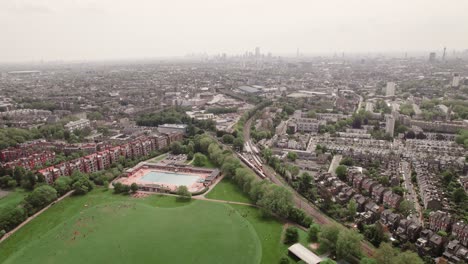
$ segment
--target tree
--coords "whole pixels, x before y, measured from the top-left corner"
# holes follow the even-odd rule
[[[117,183],[113,183],[114,189],[114,193],[119,194],[117,193],[121,193],[123,188],[123,184],[120,182],[115,182]]]
[[[287,157],[290,161],[294,162],[297,158],[298,156],[296,152],[294,152],[290,151],[289,153],[288,151]]]
[[[81,195],[85,194],[92,190],[94,186],[93,187],[93,182],[85,175],[81,175],[78,177],[76,177],[73,179],[72,188],[74,190],[74,194]]]
[[[352,127],[356,129],[360,129],[362,125],[362,118],[359,116],[354,116],[352,123]]]
[[[382,226],[379,222],[374,223],[376,224],[370,225],[366,225],[364,228],[364,235],[373,245],[377,247],[386,239],[383,227]]]
[[[423,132],[419,132],[416,136],[417,139],[426,139],[427,137]]]
[[[24,175],[21,181],[21,186],[26,189],[31,190],[33,190],[37,182],[37,178],[35,174],[31,171],[27,171]]]
[[[239,138],[234,139],[233,144],[233,148],[238,151],[242,151],[244,146],[244,142],[243,139],[238,137]]]
[[[123,194],[128,194],[130,191],[130,186],[128,185],[122,184],[121,191]]]
[[[225,177],[230,178],[234,177],[236,169],[240,167],[240,162],[238,159],[231,156],[225,159],[221,167],[221,170]]]
[[[292,166],[288,166],[288,170],[291,174],[294,178],[295,177],[299,174],[300,170],[298,166],[294,166],[294,165]]]
[[[312,224],[309,229],[308,236],[309,241],[312,242],[317,242],[318,240],[319,235],[320,231],[320,226],[317,224]]]
[[[375,255],[374,256],[376,260],[379,264],[392,264],[394,263],[394,259],[398,251],[393,248],[389,243],[381,243],[380,247],[375,251]]]
[[[456,204],[460,204],[466,200],[466,194],[463,188],[457,188],[453,193],[453,200]]]
[[[135,182],[131,184],[130,187],[132,193],[136,193],[137,192],[139,188],[138,186]]]
[[[316,118],[316,115],[315,111],[311,110],[310,109],[307,113],[307,118]]]
[[[338,237],[338,236],[342,228],[339,226],[335,224],[330,224],[322,227],[321,231],[319,234],[319,241],[321,250],[327,251],[328,250],[332,252],[333,254],[336,250],[336,248]]]
[[[297,228],[295,227],[288,227],[286,230],[284,240],[284,244],[292,244],[297,242],[299,238],[299,234]]]
[[[222,140],[224,144],[233,144],[234,140],[235,139],[233,135],[230,134],[226,134],[222,136]]]
[[[71,184],[72,180],[70,177],[62,176],[58,178],[57,178],[53,184],[53,186],[57,191],[59,195],[62,195],[68,192],[71,188]]]
[[[8,179],[6,186],[8,189],[12,189],[16,187],[17,186],[17,182],[13,179],[9,180]]]
[[[21,223],[27,218],[27,214],[26,210],[22,206],[6,205],[6,206],[0,209],[0,230],[3,230],[7,232],[13,229]]]
[[[287,113],[288,115],[292,115],[293,114],[295,110],[292,106],[288,105],[286,105],[283,107],[283,111]]]
[[[298,189],[299,193],[303,194],[305,197],[310,198],[313,196],[312,189],[312,182],[313,178],[312,177],[309,173],[305,172],[301,175],[299,182]]]
[[[362,255],[360,243],[362,239],[362,235],[353,230],[347,229],[343,229],[339,232],[338,239],[336,245],[336,254],[338,259],[350,260],[350,258],[355,257],[360,258],[361,254]]]
[[[415,132],[411,130],[409,131],[405,134],[405,138],[410,139],[414,139],[416,136]]]
[[[178,187],[177,190],[176,194],[178,195],[180,199],[185,200],[190,200],[192,196],[191,191],[190,193],[187,187],[188,186],[182,185]]]
[[[183,154],[185,152],[184,149],[183,145],[179,142],[177,141],[172,143],[171,142],[170,149],[171,147],[171,152],[175,155]]]
[[[281,216],[287,218],[290,210],[288,209],[293,206],[292,199],[292,195],[290,191],[285,188],[276,185],[270,184],[264,190],[263,195],[257,203],[261,208],[262,213],[266,215],[271,215],[276,214]]]
[[[394,186],[392,189],[392,190],[394,193],[399,195],[402,196],[404,195],[405,189],[403,187],[399,186]]]
[[[343,165],[339,165],[336,169],[335,172],[338,178],[342,180],[343,181],[347,180],[346,179],[347,173],[347,167]]]
[[[349,157],[346,157],[342,159],[340,163],[340,165],[351,166],[355,165],[354,164],[354,160],[353,159]]]
[[[195,153],[193,161],[193,165],[199,167],[200,167],[204,166],[205,163],[207,158],[206,156],[202,154],[197,152],[198,153]]]
[[[325,260],[320,262],[320,264],[336,264],[336,262],[331,259],[328,258],[326,259]]]
[[[103,180],[103,186],[106,191],[108,190],[109,186],[109,181],[105,180],[104,182]]]
[[[29,215],[31,215],[43,208],[49,204],[57,198],[57,191],[53,188],[51,186],[45,185],[41,185],[43,186],[38,187],[31,192],[25,199],[25,208],[27,208]]]
[[[348,204],[347,208],[347,212],[349,219],[354,220],[354,218],[357,212],[357,205],[354,199],[351,199],[349,203]]]
[[[403,216],[407,217],[412,211],[414,207],[413,203],[407,200],[402,200],[398,208],[398,212],[400,212]]]
[[[293,206],[289,207],[288,219],[291,221],[296,223],[304,227],[310,226],[308,227],[310,227],[313,222],[311,218],[301,209],[299,209]]]

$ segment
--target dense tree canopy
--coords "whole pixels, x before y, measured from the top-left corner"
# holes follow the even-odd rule
[[[25,206],[30,214],[31,214],[43,208],[49,204],[57,198],[57,192],[53,187],[46,185],[42,185],[33,190],[25,199]]]

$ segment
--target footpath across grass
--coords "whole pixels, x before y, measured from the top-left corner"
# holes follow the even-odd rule
[[[221,200],[239,202],[248,203],[252,203],[252,202],[248,196],[244,193],[242,191],[237,185],[230,180],[226,178],[223,178],[206,196],[207,198]]]
[[[56,204],[5,241],[0,244],[0,263],[86,263],[90,264],[97,263],[236,263],[268,264],[278,262],[282,256],[286,256],[288,246],[281,241],[284,224],[275,218],[264,218],[258,208],[248,206],[196,200],[181,202],[170,196],[155,195],[140,199],[119,195],[101,189],[97,189],[84,196],[70,197]],[[208,194],[208,198],[250,203],[249,198],[233,183],[225,178]],[[307,234],[300,229],[300,243],[307,245]]]
[[[273,263],[277,263],[282,252],[271,252],[279,248],[282,224],[274,219],[262,219],[258,209],[246,206],[232,206],[227,204],[205,201],[178,202],[174,197],[156,195],[141,199],[112,194],[98,189],[85,196],[66,198],[29,223],[0,245],[0,263],[107,263]]]

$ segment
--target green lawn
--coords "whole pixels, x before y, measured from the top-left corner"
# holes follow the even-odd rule
[[[278,263],[280,258],[287,255],[288,245],[284,245],[281,240],[284,224],[274,218],[263,218],[258,208],[241,205],[227,204],[205,201],[178,202],[174,197],[154,195],[144,199],[138,199],[113,194],[98,189],[85,196],[68,198],[52,207],[47,211],[0,245],[0,263],[89,263],[222,263]],[[244,202],[251,202],[233,182],[224,179],[208,194],[208,198]],[[300,242],[307,246],[307,233],[300,230]]]
[[[241,205],[231,204],[232,207],[239,211],[241,215],[249,221],[253,226],[261,242],[262,248],[262,259],[261,263],[278,263],[280,258],[283,256],[287,256],[288,252],[287,248],[291,245],[285,245],[282,240],[283,224],[275,219],[266,219],[261,214],[259,210],[253,207]],[[307,237],[307,232],[306,232],[298,228],[299,234],[299,242],[305,246],[308,244]],[[290,259],[291,263],[296,263],[291,257]]]
[[[27,194],[28,193],[24,190],[19,188],[16,188],[16,189],[8,193],[9,194],[5,196],[1,198],[0,199],[0,210],[8,206],[12,206],[11,205],[15,206],[21,202]]]
[[[212,163],[210,159],[206,157],[202,165],[200,166],[195,166],[193,162],[194,160],[195,159],[189,160],[188,159],[185,163],[189,164],[196,167],[207,168],[211,168],[209,169],[216,168],[218,167],[216,165]]]
[[[208,158],[206,158],[203,165],[200,167],[209,168],[216,168],[216,164],[215,166]]]
[[[239,205],[231,205],[206,201],[179,202],[173,197],[155,195],[144,199],[137,199],[105,192],[99,189],[85,196],[68,198],[52,207],[43,214],[28,224],[0,245],[0,263],[166,263],[277,263],[286,248],[280,241],[282,224],[274,219],[263,219],[256,208]]]
[[[157,163],[162,160],[166,158],[167,157],[167,153],[163,153],[165,154],[162,154],[158,156],[147,161],[147,162],[152,163]]]
[[[252,203],[248,196],[242,192],[240,188],[234,183],[228,179],[227,178],[223,178],[206,196],[207,198],[214,199],[230,201],[249,203]]]

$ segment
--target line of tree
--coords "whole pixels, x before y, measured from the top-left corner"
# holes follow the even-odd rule
[[[218,108],[211,108],[206,110],[206,112],[216,114],[214,115],[220,114],[235,113],[237,112],[237,108],[226,108],[220,107]]]
[[[49,185],[44,182],[36,182],[32,191],[17,205],[6,206],[0,210],[0,233],[3,234],[13,229],[29,217],[45,207],[62,195],[71,190],[75,190],[74,194],[79,195],[85,194],[94,188],[94,184],[86,175],[76,171],[69,177],[59,177],[53,185]]]
[[[137,125],[142,126],[151,126],[155,127],[156,126],[168,123],[169,124],[189,124],[191,120],[189,116],[185,114],[185,109],[179,107],[168,109],[159,112],[141,115],[136,121]]]
[[[274,215],[286,219],[288,219],[306,227],[310,225],[312,221],[303,210],[296,208],[293,204],[292,194],[285,188],[274,184],[268,181],[261,180],[249,169],[242,165],[239,159],[229,150],[222,150],[218,144],[213,139],[206,135],[198,135],[194,137],[194,147],[195,151],[205,154],[216,166],[220,167],[222,172],[226,178],[231,180],[240,187],[243,192],[247,194],[252,201],[259,206],[261,211],[264,216],[270,216]]]

